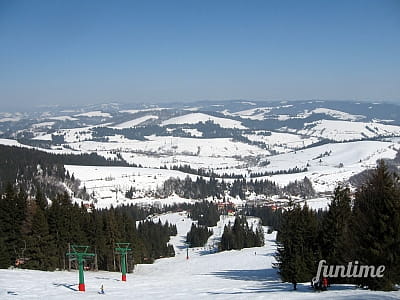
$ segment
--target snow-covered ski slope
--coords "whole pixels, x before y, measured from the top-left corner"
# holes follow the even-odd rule
[[[273,256],[276,250],[275,239],[275,233],[265,235],[266,245],[262,247],[216,253],[210,252],[208,247],[189,249],[189,259],[186,259],[186,247],[184,243],[186,234],[190,228],[192,221],[183,213],[172,213],[155,217],[155,220],[167,221],[177,225],[178,235],[170,239],[175,248],[176,257],[160,259],[151,265],[137,265],[133,273],[127,275],[127,282],[122,282],[120,273],[108,272],[85,272],[86,293],[77,292],[78,273],[65,271],[49,272],[26,270],[0,270],[0,299],[7,299],[167,299],[322,299],[400,299],[400,292],[376,292],[358,289],[350,285],[332,286],[327,292],[319,293],[315,292],[308,287],[309,283],[299,284],[297,292],[292,290],[292,285],[288,283],[282,283],[272,265],[275,261]],[[230,217],[220,222],[218,227],[213,229],[219,234],[227,220],[234,219]],[[103,284],[105,294],[97,294]]]

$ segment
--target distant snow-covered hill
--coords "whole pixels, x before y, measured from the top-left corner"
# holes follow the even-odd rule
[[[378,103],[331,101],[282,101],[270,102],[237,100],[233,101],[204,101],[187,104],[175,103],[156,105],[132,105],[116,103],[78,107],[43,108],[34,112],[0,112],[0,143],[32,147],[54,153],[96,153],[106,158],[120,160],[152,170],[149,174],[157,175],[156,185],[161,185],[160,177],[164,180],[177,175],[169,169],[178,166],[188,165],[194,170],[204,170],[219,176],[221,181],[228,173],[230,181],[235,174],[247,178],[266,178],[282,185],[295,180],[300,180],[306,176],[310,179],[318,192],[331,191],[335,185],[364,170],[373,167],[377,159],[394,157],[400,148],[400,105],[391,103]],[[191,174],[179,174],[181,178]],[[168,168],[160,173],[160,168]],[[76,173],[83,174],[77,168]]]

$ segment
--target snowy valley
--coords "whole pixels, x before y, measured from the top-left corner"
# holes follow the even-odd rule
[[[194,181],[200,173],[205,178],[216,177],[229,183],[236,178],[271,181],[282,187],[294,181],[300,181],[306,177],[310,180],[317,194],[313,197],[320,198],[330,194],[338,183],[347,183],[350,178],[366,169],[374,167],[378,159],[394,159],[400,148],[400,111],[398,105],[383,103],[351,103],[336,101],[251,102],[247,101],[214,102],[197,102],[191,105],[171,104],[162,106],[111,104],[71,108],[54,108],[33,112],[3,113],[0,122],[0,144],[27,147],[58,154],[68,153],[72,154],[95,153],[109,160],[118,162],[126,167],[105,167],[100,165],[94,168],[77,165],[69,165],[65,168],[78,179],[91,197],[90,203],[103,207],[125,203],[152,203],[158,200],[153,194],[170,177],[183,179],[188,176]],[[136,194],[130,199],[124,195],[133,186]],[[250,191],[247,198],[252,200],[261,198]],[[179,196],[166,202],[180,202]],[[231,201],[239,201],[233,197],[226,196]]]
[[[104,270],[85,272],[86,293],[79,293],[77,288],[78,272],[57,271],[49,272],[12,268],[0,270],[0,299],[32,299],[46,297],[53,299],[141,298],[146,299],[249,299],[321,299],[400,299],[399,292],[375,292],[348,284],[334,285],[322,294],[311,288],[309,282],[299,282],[295,292],[291,283],[282,282],[276,267],[277,229],[264,223],[280,217],[297,203],[307,211],[309,207],[317,221],[324,217],[338,185],[349,186],[348,194],[352,196],[365,172],[376,167],[378,161],[384,159],[391,169],[398,172],[400,164],[400,108],[397,104],[380,103],[328,101],[292,101],[262,102],[234,101],[224,102],[204,101],[189,104],[133,105],[117,103],[79,107],[54,107],[28,112],[0,112],[0,148],[2,152],[1,187],[5,191],[7,178],[17,188],[27,189],[26,202],[36,200],[38,204],[28,205],[22,228],[32,226],[36,210],[43,209],[47,227],[45,231],[58,237],[58,231],[51,227],[60,211],[52,210],[52,205],[64,207],[64,212],[75,211],[69,218],[69,232],[79,214],[88,218],[77,221],[87,236],[71,237],[86,242],[98,243],[110,253],[102,252]],[[105,271],[111,269],[114,243],[124,221],[136,224],[133,240],[142,243],[134,246],[140,261],[127,276],[127,282],[120,281],[120,273]],[[237,215],[246,215],[249,229],[262,225],[265,246],[221,251],[221,240],[226,228],[231,228]],[[188,248],[186,237],[193,223],[198,224],[188,211],[205,200],[212,204],[220,219],[216,226],[208,226],[212,233],[203,247]],[[176,226],[177,231],[164,246],[172,245],[174,254],[155,253],[156,246],[146,244],[146,235],[139,230],[141,219],[150,222],[150,227],[167,223]],[[28,262],[23,253],[28,246],[15,242],[15,255]],[[90,225],[104,233],[112,232],[106,242],[92,234]],[[64,203],[56,197],[59,192],[76,205]],[[62,263],[65,247],[60,245],[58,260]],[[263,221],[250,212],[269,214]],[[12,198],[14,194],[6,192],[3,199]],[[125,236],[129,236],[129,225],[125,225]],[[98,293],[102,285],[106,294]],[[119,225],[115,225],[118,218],[123,219]],[[42,192],[36,185],[43,186]]]

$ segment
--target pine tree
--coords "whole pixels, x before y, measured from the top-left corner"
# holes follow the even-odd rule
[[[351,208],[350,188],[338,185],[334,192],[334,196],[329,206],[329,210],[323,217],[320,235],[320,243],[322,258],[326,260],[329,265],[346,265],[351,259],[351,253],[353,246],[351,240],[350,226],[352,213]],[[343,279],[331,279],[331,282],[338,282],[343,281]]]
[[[223,234],[221,238],[220,247],[221,250],[229,250],[234,249],[234,237],[232,231],[229,226],[225,225],[224,228]]]
[[[354,236],[356,248],[355,259],[359,260],[360,264],[377,266],[381,265],[385,266],[384,278],[362,278],[360,284],[365,285],[374,290],[390,290],[394,289],[394,284],[400,282],[400,195],[399,184],[396,180],[393,175],[389,173],[384,162],[380,161],[376,169],[364,185],[357,190],[355,197],[353,223]]]
[[[315,275],[317,264],[319,258],[317,239],[317,223],[316,214],[305,205],[302,209],[299,205],[295,205],[283,214],[282,225],[278,233],[277,239],[278,247],[276,256],[277,262],[276,267],[278,267],[280,275],[283,281],[294,283],[294,288],[298,282],[307,282]]]
[[[44,194],[42,192],[40,188],[38,188],[36,193],[35,200],[40,209],[45,210],[48,206],[48,204]]]
[[[2,257],[8,257],[9,261],[8,265],[14,265],[16,259],[18,255],[19,250],[22,245],[21,234],[21,227],[25,219],[27,203],[27,196],[22,190],[17,194],[15,190],[11,184],[7,184],[6,191],[4,196],[0,197],[0,239],[3,239],[6,249],[7,254],[5,253]]]
[[[8,251],[4,240],[5,240],[3,236],[1,239],[0,237],[0,268],[3,269],[7,268],[11,265],[10,264],[11,259]]]
[[[40,207],[36,207],[36,211],[33,218],[31,232],[27,243],[28,249],[27,247],[26,255],[29,259],[24,266],[24,267],[32,269],[49,270],[54,270],[56,266],[57,261],[57,257],[55,257],[55,245],[53,237],[50,235],[47,218],[44,209],[43,211]]]

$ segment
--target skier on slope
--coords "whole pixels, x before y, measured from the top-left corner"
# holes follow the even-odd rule
[[[325,291],[327,290],[328,284],[328,278],[324,277],[322,279],[322,290]]]

